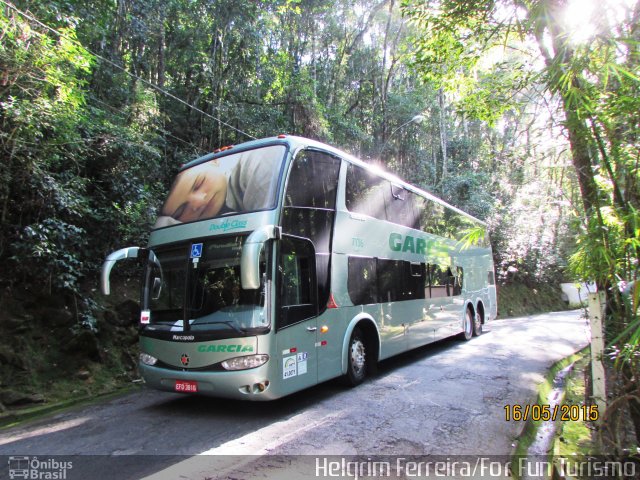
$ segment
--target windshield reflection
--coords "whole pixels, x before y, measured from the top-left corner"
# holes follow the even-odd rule
[[[150,330],[184,331],[183,318],[186,307],[189,317],[188,330],[195,332],[220,332],[225,331],[231,336],[238,336],[251,333],[269,326],[265,306],[265,259],[261,257],[260,268],[262,280],[260,288],[253,290],[243,290],[240,286],[240,260],[242,249],[246,236],[236,236],[204,242],[202,255],[198,260],[189,258],[190,244],[171,249],[155,251],[161,266],[149,265],[151,271],[147,278],[147,289],[159,290],[154,287],[160,278],[161,285],[158,296],[146,295],[147,300],[145,309],[150,311],[150,322],[146,328]]]

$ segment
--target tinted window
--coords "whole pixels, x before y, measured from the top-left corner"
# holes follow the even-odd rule
[[[453,294],[454,276],[449,267],[445,265],[430,265],[430,286],[431,298],[438,298],[452,296]]]
[[[279,328],[313,317],[317,315],[315,285],[315,253],[310,242],[285,236],[279,243],[280,247],[280,257],[278,267],[278,281],[280,308]]]
[[[418,212],[414,206],[417,195],[365,169],[349,164],[347,174],[346,194],[345,201],[347,209],[352,212],[364,214],[381,220],[385,220],[413,228],[418,228],[419,224]]]
[[[347,170],[347,177],[345,201],[347,209],[352,212],[364,214],[378,219],[388,221],[436,235],[458,241],[463,240],[478,224],[467,216],[450,209],[439,203],[416,193],[410,191],[385,179],[366,169],[350,164]],[[483,245],[487,244],[486,238],[481,241]]]
[[[463,281],[463,271],[462,267],[457,267],[454,282],[453,294],[454,296],[463,294],[462,293]]]
[[[457,212],[446,208],[442,205],[429,199],[416,195],[414,196],[414,205],[416,212],[416,216],[419,220],[416,227],[428,233],[430,233],[457,241],[461,241],[475,228],[481,226],[468,217]],[[486,238],[480,238],[480,245],[486,246],[488,243]]]
[[[374,258],[356,257],[349,257],[348,262],[348,290],[351,300],[354,305],[372,304],[377,302],[376,267],[376,262]]]
[[[282,220],[283,232],[296,236],[310,239],[314,243],[317,253],[330,253],[331,235],[334,218],[334,211],[321,209],[309,208],[288,207],[283,210],[283,216]]]
[[[378,288],[378,296],[381,302],[395,302],[403,299],[403,262],[392,260],[385,260],[377,259]]]
[[[428,287],[425,264],[383,259],[360,257],[350,257],[348,262],[348,287],[350,298],[355,305],[368,304],[380,302],[392,302],[425,298],[425,283]]]
[[[420,227],[423,231],[437,235],[444,235],[446,230],[444,214],[444,207],[440,204],[425,198],[423,207],[419,215],[420,219]]]
[[[385,198],[387,217],[388,220],[398,224],[412,228],[417,227],[417,216],[414,210],[414,194],[402,187],[389,183],[389,189]]]
[[[413,299],[425,299],[426,267],[425,263],[417,263],[403,262],[405,271],[404,280],[405,284],[404,288],[403,297],[408,300]]]
[[[294,162],[290,171],[285,199],[285,206],[294,206],[331,209],[335,209],[336,190],[340,164],[340,159],[318,151],[306,150],[299,153]]]
[[[345,201],[347,209],[352,212],[364,214],[378,219],[387,220],[385,198],[391,195],[390,183],[386,180],[365,169],[349,164],[347,174],[346,194]]]
[[[281,291],[281,301],[283,306],[298,305],[307,304],[311,303],[311,264],[316,260],[311,255],[310,250],[306,244],[298,242],[292,239],[285,237],[281,243],[280,270],[279,270],[281,281],[280,285]]]

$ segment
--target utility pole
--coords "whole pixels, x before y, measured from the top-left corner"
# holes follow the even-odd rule
[[[605,371],[602,359],[604,352],[603,325],[603,319],[605,314],[606,298],[605,292],[598,292],[594,293],[590,293],[588,298],[589,304],[589,314],[591,334],[591,357],[592,379],[592,397],[598,408],[599,418],[603,418],[606,410],[606,382]]]

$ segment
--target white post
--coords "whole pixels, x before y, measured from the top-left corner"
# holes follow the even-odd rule
[[[605,314],[606,298],[605,292],[589,293],[589,313],[591,332],[591,353],[593,398],[598,408],[599,418],[603,418],[606,407],[606,387],[604,366],[602,360],[604,352],[603,325],[603,319]]]

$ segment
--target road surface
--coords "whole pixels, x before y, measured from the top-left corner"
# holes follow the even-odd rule
[[[493,321],[483,335],[468,342],[452,339],[427,346],[381,363],[376,376],[353,390],[333,381],[270,403],[253,403],[185,396],[145,389],[104,403],[72,410],[23,426],[0,431],[0,478],[9,478],[10,467],[18,467],[21,457],[28,457],[36,471],[47,473],[64,472],[66,479],[93,478],[215,479],[286,478],[289,469],[294,471],[292,478],[340,475],[344,478],[361,478],[366,473],[384,476],[384,472],[370,470],[377,458],[388,458],[395,466],[399,458],[416,455],[424,458],[509,455],[523,424],[505,421],[505,405],[531,403],[548,368],[555,362],[588,345],[588,324],[580,310]],[[361,471],[344,470],[344,458],[361,460]],[[414,478],[406,467],[393,478]],[[342,462],[342,469],[338,469],[333,461]]]

